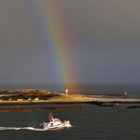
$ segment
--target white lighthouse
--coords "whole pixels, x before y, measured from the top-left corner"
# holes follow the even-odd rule
[[[65,87],[65,94],[68,94],[68,89],[69,88]]]

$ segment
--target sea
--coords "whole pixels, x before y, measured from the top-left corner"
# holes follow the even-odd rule
[[[99,106],[92,104],[57,104],[55,105],[36,105],[32,106],[27,105],[9,106],[1,106],[0,108],[30,108],[30,110],[19,110],[15,111],[15,110],[10,111],[6,110],[0,110],[0,140],[140,140],[140,104],[132,105],[134,104],[119,104],[118,108],[106,107]],[[140,85],[136,84],[78,84],[74,85],[68,86],[70,92],[75,92],[92,95],[104,96],[108,95],[108,96],[124,98],[124,92],[127,91],[127,98],[140,98]],[[62,120],[69,120],[73,127],[54,131],[45,131],[42,129],[40,129],[40,125],[43,121],[48,122],[48,115],[50,112],[56,117]],[[19,85],[9,86],[10,89],[21,88],[27,88],[46,89],[52,92],[62,92],[63,88],[59,85],[55,84],[48,85],[46,84],[40,85],[35,84],[30,86],[26,85]],[[1,88],[7,88],[4,86]],[[28,129],[32,127],[32,130]]]

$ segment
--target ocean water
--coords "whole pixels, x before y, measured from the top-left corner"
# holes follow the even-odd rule
[[[128,109],[126,108],[132,105],[125,104],[121,104],[118,109],[107,108],[96,106],[91,104],[87,105],[81,104],[81,108],[76,107],[80,105],[76,104],[74,105],[55,105],[58,106],[72,106],[72,108],[66,109],[50,109],[38,110],[22,111],[4,112],[0,112],[0,127],[2,127],[5,129],[0,130],[0,140],[58,140],[86,140],[140,140],[140,108]],[[75,91],[82,92],[86,91],[86,94],[90,93],[91,94],[95,93],[98,94],[122,94],[126,89],[128,92],[128,96],[138,98],[140,93],[140,87],[137,85],[93,85],[85,84],[87,85],[76,86],[71,90]],[[54,116],[59,118],[62,120],[70,120],[73,127],[68,129],[64,129],[56,131],[42,131],[35,129],[37,131],[29,130],[6,130],[6,128],[22,128],[28,127],[39,128],[40,123],[43,121],[48,121],[48,113],[52,112]],[[58,86],[54,85],[53,89],[60,90]]]

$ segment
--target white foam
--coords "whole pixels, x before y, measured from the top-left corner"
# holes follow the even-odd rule
[[[43,128],[39,128],[29,127],[0,127],[0,131],[5,130],[25,130],[38,131],[45,131],[47,130]]]

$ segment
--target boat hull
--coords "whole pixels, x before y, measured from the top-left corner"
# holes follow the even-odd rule
[[[60,129],[72,127],[72,126],[69,121],[66,121],[62,122],[58,124],[49,125],[51,124],[51,122],[47,123],[44,122],[43,124],[43,128],[49,131],[49,130],[53,130],[51,131],[56,130],[60,130]]]

